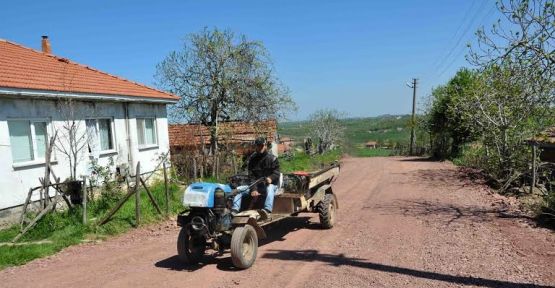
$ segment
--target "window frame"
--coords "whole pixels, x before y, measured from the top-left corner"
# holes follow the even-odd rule
[[[9,121],[26,121],[28,124],[30,129],[29,130],[31,138],[32,160],[25,161],[15,162],[13,158],[13,151],[12,154],[12,167],[15,168],[45,164],[46,162],[44,155],[39,156],[38,150],[36,133],[35,128],[35,123],[46,123],[46,141],[50,141],[50,136],[53,135],[52,124],[51,119],[47,117],[32,117],[28,118],[20,117],[15,118],[6,118],[6,124],[8,127],[8,136],[10,139],[10,150],[12,149],[11,136],[9,129]],[[52,149],[52,152],[50,162],[52,164],[56,164],[57,162],[55,150],[57,149]]]
[[[113,154],[118,153],[118,151],[116,143],[116,136],[115,125],[113,117],[88,117],[84,119],[85,125],[86,127],[86,121],[89,120],[93,120],[95,121],[96,131],[99,133],[96,133],[96,140],[99,146],[99,151],[98,149],[99,156],[109,155]],[[101,142],[100,127],[99,120],[106,120],[110,121],[111,137],[113,147],[114,148],[105,150],[101,150]]]
[[[136,128],[138,149],[141,150],[145,150],[159,147],[158,131],[157,122],[157,117],[153,116],[139,116],[141,117],[136,117]],[[139,121],[142,120],[143,122],[143,135],[146,136],[146,124],[145,126],[143,121],[147,119],[152,119],[153,121],[154,139],[154,143],[150,144],[142,144],[140,143],[139,130]]]

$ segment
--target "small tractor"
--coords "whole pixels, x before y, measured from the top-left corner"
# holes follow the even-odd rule
[[[333,193],[331,183],[338,177],[340,169],[339,164],[335,163],[315,173],[299,172],[288,174],[281,174],[271,217],[266,220],[256,207],[264,200],[246,196],[242,202],[242,212],[232,215],[231,206],[234,196],[264,181],[264,179],[252,179],[245,175],[237,175],[230,177],[230,184],[224,184],[201,182],[192,184],[187,187],[183,196],[183,203],[188,209],[178,215],[177,222],[181,228],[177,242],[177,249],[180,260],[190,265],[198,264],[204,255],[207,248],[223,253],[229,248],[233,265],[239,269],[246,269],[252,266],[257,257],[258,241],[266,237],[266,232],[263,228],[268,225],[289,217],[293,217],[302,212],[318,213],[322,227],[328,229],[334,227],[338,205],[337,196]]]

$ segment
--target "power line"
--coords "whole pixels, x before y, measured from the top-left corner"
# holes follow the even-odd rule
[[[471,28],[475,26],[476,20],[478,20],[478,16],[480,16],[482,10],[488,2],[484,1],[480,4],[482,4],[473,16],[471,20],[466,27],[466,28],[462,34],[461,34],[456,43],[449,52],[447,56],[444,60],[441,66],[436,67],[435,71],[438,71],[443,65],[443,64],[447,63],[448,59],[452,56],[454,51],[458,48],[461,42],[466,36]]]
[[[465,13],[462,19],[463,19],[460,23],[458,27],[455,32],[450,39],[446,44],[444,48],[444,50],[448,50],[447,49],[454,41],[459,34],[466,21],[464,20],[467,20],[470,13],[473,9],[476,3],[476,0],[474,0],[465,12]],[[437,67],[440,63],[442,58],[443,59],[444,59],[446,54],[443,54],[444,57],[438,57],[432,66]]]
[[[464,52],[466,47],[463,45],[461,48],[460,46],[458,51],[459,51],[455,56],[449,63],[448,65],[444,67],[444,68],[439,75],[438,78],[441,78],[445,72],[449,70],[452,66],[459,58]],[[482,22],[483,23],[485,19],[489,16],[493,14],[492,12],[493,12],[496,7],[497,6],[493,6],[486,12],[478,23]],[[467,29],[465,33],[465,35],[467,34],[469,29]],[[471,26],[472,27],[475,25]]]
[[[477,1],[473,1],[469,8],[465,12],[463,19],[460,23],[456,31],[444,49],[446,52],[448,47],[451,47],[448,53],[443,53],[443,57],[438,57],[432,66],[433,70],[427,72],[425,78],[429,78],[429,77],[437,75],[439,69],[444,66],[444,65],[451,55],[454,49],[456,49],[460,40],[465,34],[458,33],[464,31],[460,28],[471,26],[472,22],[472,18],[473,20],[479,12],[473,10]],[[456,45],[452,46],[451,45],[455,39],[458,39]],[[473,11],[475,16],[469,17]]]

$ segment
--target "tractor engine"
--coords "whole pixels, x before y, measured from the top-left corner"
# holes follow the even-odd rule
[[[227,205],[226,196],[224,190],[220,189],[216,189],[214,195],[214,206],[213,210],[214,216],[211,222],[211,227],[214,231],[219,232],[228,231],[231,227],[231,222],[232,218],[230,209],[228,209]]]
[[[210,183],[192,183],[185,191],[183,198],[183,204],[189,208],[189,212],[182,216],[178,217],[178,223],[183,227],[189,227],[197,233],[204,234],[206,233],[212,236],[217,232],[222,232],[230,229],[232,218],[230,209],[227,206],[227,196],[231,193],[231,189],[229,185]]]

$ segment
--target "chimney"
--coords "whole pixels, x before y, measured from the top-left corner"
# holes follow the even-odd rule
[[[51,48],[50,42],[49,41],[48,36],[42,36],[42,52],[49,54],[51,54],[52,53]]]

